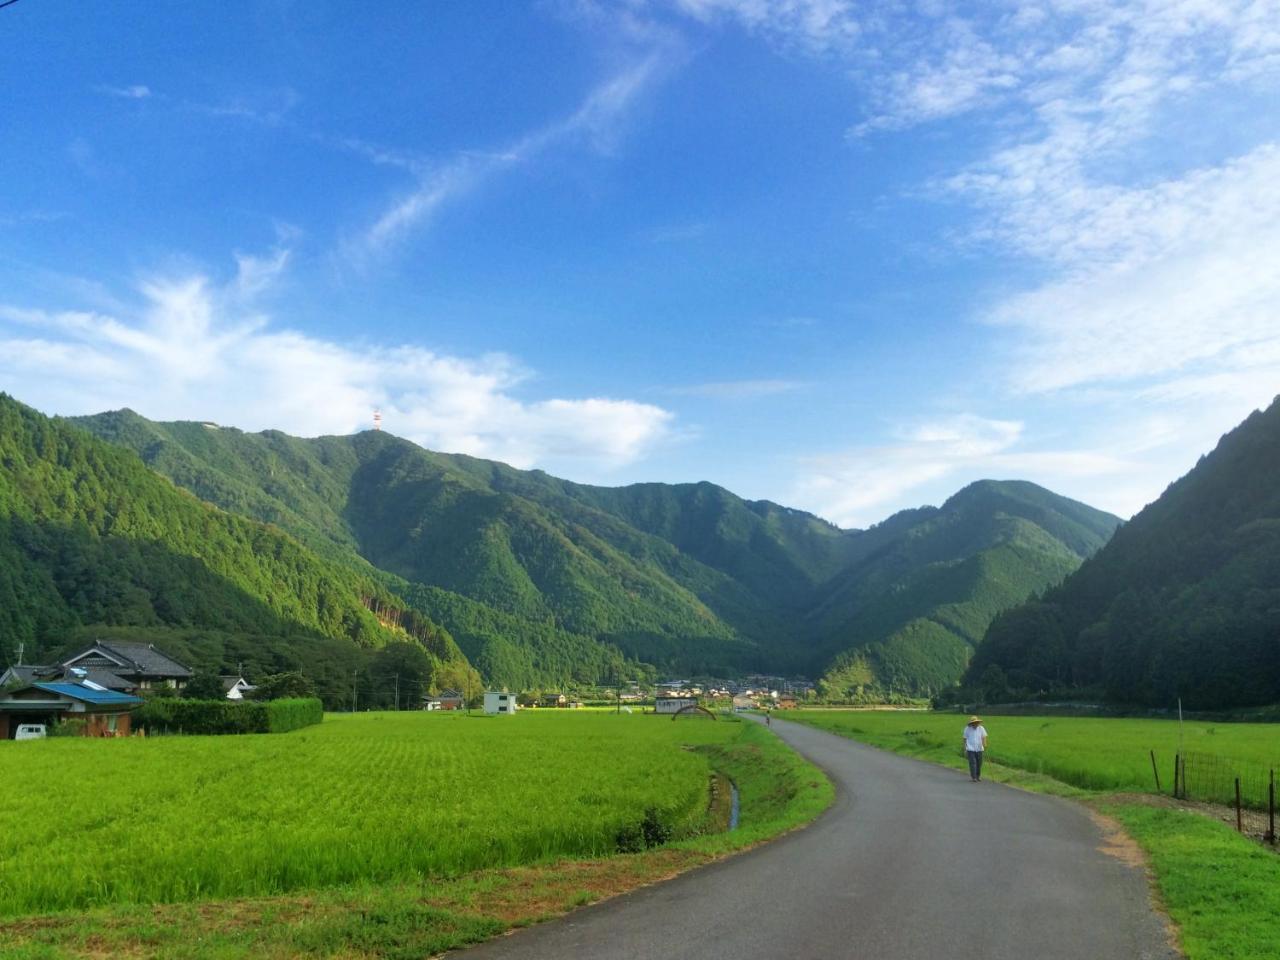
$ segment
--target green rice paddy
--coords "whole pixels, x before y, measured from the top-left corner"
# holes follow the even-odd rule
[[[616,852],[620,831],[640,823],[651,810],[674,837],[693,833],[706,813],[712,751],[741,737],[752,725],[733,722],[678,722],[641,715],[522,714],[513,718],[414,713],[330,716],[322,725],[283,735],[95,740],[64,739],[0,744],[0,777],[9,799],[0,809],[0,917],[104,905],[276,894],[356,881],[391,881],[529,863],[552,857],[594,857]]]
[[[1175,754],[1180,750],[1213,755],[1253,766],[1280,766],[1280,725],[1262,724],[1185,722],[1180,730],[1177,720],[1038,716],[995,716],[983,718],[989,734],[988,761],[1040,775],[1089,791],[1156,791],[1151,755],[1154,750],[1162,792],[1170,792]],[[957,714],[908,711],[873,711],[810,710],[790,713],[786,717],[897,752],[963,768],[961,732],[968,718]]]

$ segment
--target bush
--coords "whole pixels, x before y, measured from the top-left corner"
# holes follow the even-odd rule
[[[318,698],[292,698],[269,701],[261,705],[266,709],[268,720],[268,732],[280,733],[323,722],[323,704]]]
[[[673,834],[672,828],[663,823],[656,808],[650,806],[645,812],[643,820],[637,824],[626,825],[619,830],[616,836],[616,846],[620,853],[635,853],[661,845],[669,841]]]
[[[322,704],[317,698],[258,702],[215,700],[168,699],[147,701],[134,713],[134,726],[146,729],[149,734],[174,733],[209,735],[255,733],[278,733],[321,722],[323,714]]]
[[[83,736],[87,725],[87,720],[76,718],[63,718],[47,728],[46,735],[50,737],[78,737]]]

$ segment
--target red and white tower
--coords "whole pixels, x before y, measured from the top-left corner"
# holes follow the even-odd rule
[[[379,409],[375,409],[373,412],[373,422],[375,430],[380,431],[382,423],[382,415]]]

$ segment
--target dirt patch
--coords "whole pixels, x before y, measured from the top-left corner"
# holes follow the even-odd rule
[[[520,923],[559,915],[577,906],[602,900],[671,878],[710,859],[707,855],[683,851],[662,850],[631,857],[621,857],[590,861],[568,861],[540,867],[529,867],[489,872],[481,876],[487,888],[481,897],[468,897],[466,903],[458,903],[448,896],[424,898],[423,902],[455,909],[466,915],[489,917],[508,923]]]
[[[1124,830],[1118,822],[1094,809],[1090,809],[1090,815],[1103,834],[1103,841],[1098,847],[1099,851],[1130,866],[1147,872],[1149,865],[1144,851]]]

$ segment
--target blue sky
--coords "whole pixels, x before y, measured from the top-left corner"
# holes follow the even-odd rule
[[[435,449],[473,453],[591,483],[709,480],[857,527],[947,495],[977,477],[1025,478],[1128,517],[1280,388],[1280,0],[957,4],[836,0],[466,0],[408,3],[91,4],[25,0],[0,11],[0,77],[7,93],[0,133],[0,388],[46,413],[78,414],[128,406],[153,419],[194,419],[308,435],[362,430],[379,407],[387,429]]]

